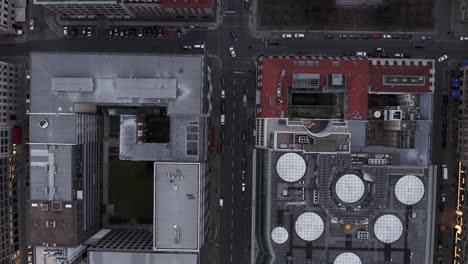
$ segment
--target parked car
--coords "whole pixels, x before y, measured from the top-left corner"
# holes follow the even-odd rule
[[[168,33],[167,29],[163,28],[161,28],[161,33],[163,38],[167,38],[168,37]]]
[[[87,27],[87,37],[92,37],[92,27]]]
[[[373,34],[372,37],[374,39],[380,39],[381,37],[381,35],[379,34]]]
[[[394,56],[396,58],[404,58],[404,54],[402,53],[395,53]]]
[[[35,21],[36,20],[32,19],[30,20],[29,21],[29,28],[32,32],[35,28]]]
[[[305,34],[301,33],[298,33],[294,34],[294,37],[297,38],[304,38],[305,36]]]
[[[186,50],[191,50],[192,48],[192,46],[190,45],[183,45],[183,49]]]
[[[246,186],[245,182],[242,182],[242,186],[241,184],[242,188],[242,192],[245,192],[246,188]]]
[[[178,38],[180,38],[182,35],[182,30],[179,26],[179,28],[177,28],[176,33]]]
[[[377,49],[376,47],[376,52],[383,52],[386,50],[383,48],[378,47]]]
[[[68,34],[68,26],[64,26],[63,31],[63,32],[66,37]]]
[[[350,34],[349,37],[351,39],[358,39],[359,37],[359,35],[357,34]]]
[[[392,35],[388,34],[384,34],[383,37],[385,39],[391,39],[392,37]]]
[[[225,102],[223,101],[221,101],[221,105],[220,110],[221,110],[221,114],[224,114],[225,110]]]
[[[364,39],[369,39],[373,36],[369,34],[363,34],[359,36],[361,37],[359,38]]]
[[[460,40],[464,41],[468,41],[468,36],[462,36],[461,35]]]
[[[229,50],[230,53],[233,58],[236,57],[236,53],[233,47],[230,47]]]
[[[81,35],[83,36],[87,36],[87,28],[86,27],[82,27],[80,33],[81,31]]]
[[[233,40],[233,41],[237,42],[239,40],[238,37],[237,33],[235,31],[231,31],[230,33],[231,37]]]
[[[365,56],[368,54],[364,51],[358,51],[358,53],[357,51],[355,55],[358,56]]]
[[[72,27],[70,31],[70,35],[73,37],[76,37],[77,35],[77,28],[76,27]]]
[[[335,37],[335,35],[330,33],[326,33],[328,34],[325,34],[325,38],[330,39],[334,39]]]
[[[221,90],[221,98],[225,98],[225,90]]]
[[[109,29],[108,34],[109,38],[113,38],[114,36],[114,29]]]
[[[194,44],[193,48],[200,49],[204,49],[205,48],[205,44],[203,43],[196,43],[198,44]]]
[[[286,34],[282,34],[282,38],[284,39],[288,38],[292,38],[292,34],[288,33]]]
[[[348,35],[346,34],[340,34],[337,36],[341,39],[347,39],[348,37]]]
[[[437,59],[439,61],[437,62],[442,62],[446,60],[448,57],[446,54],[442,56]]]
[[[425,47],[425,43],[423,42],[413,42],[412,47],[415,48],[423,48]]]
[[[393,34],[392,37],[392,39],[400,39],[400,35],[398,34]]]
[[[138,28],[138,36],[139,38],[143,37],[143,30],[140,26],[140,28]]]
[[[412,35],[410,34],[403,34],[402,37],[402,39],[412,39]]]
[[[244,142],[247,141],[247,133],[244,129],[244,131],[242,131],[242,139]]]

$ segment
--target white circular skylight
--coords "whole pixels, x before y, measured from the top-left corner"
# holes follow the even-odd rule
[[[272,230],[271,235],[272,240],[277,244],[281,244],[285,243],[288,239],[289,235],[287,230],[283,227],[277,227]]]
[[[339,199],[346,203],[354,203],[360,200],[363,196],[365,192],[365,186],[363,180],[355,174],[345,174],[339,178],[335,185],[335,190],[337,195]]]
[[[336,257],[334,264],[362,264],[362,262],[360,258],[356,254],[349,252],[345,252]]]
[[[387,244],[392,243],[398,240],[401,236],[403,232],[403,225],[401,221],[396,215],[387,214],[379,217],[374,225],[374,231],[376,238],[382,242]]]
[[[318,239],[322,234],[324,230],[324,223],[322,219],[318,214],[311,212],[305,212],[298,217],[295,223],[295,229],[298,236],[302,239],[306,241],[313,241]]]
[[[276,169],[278,174],[280,178],[287,182],[295,182],[301,179],[305,175],[306,169],[306,163],[303,157],[296,153],[286,153],[281,156],[278,160],[276,165]]]
[[[413,175],[407,175],[400,178],[397,182],[395,186],[395,195],[400,202],[406,205],[413,205],[419,202],[423,197],[425,193],[425,189],[424,184],[421,179]]]

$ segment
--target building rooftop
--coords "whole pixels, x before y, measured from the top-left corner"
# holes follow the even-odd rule
[[[214,0],[163,0],[162,2],[162,6],[166,8],[212,8]]]
[[[353,154],[301,154],[307,165],[305,176],[294,182],[285,182],[277,172],[275,165],[286,153],[279,151],[263,153],[271,167],[262,172],[263,181],[267,184],[267,214],[263,215],[262,234],[268,240],[266,246],[275,263],[287,263],[287,259],[291,257],[299,263],[333,263],[340,254],[351,252],[359,257],[363,263],[405,263],[411,258],[412,263],[423,264],[433,258],[427,247],[432,243],[431,220],[433,210],[432,201],[432,172],[430,168],[408,166],[377,166],[369,164],[370,156],[363,155],[359,158]],[[407,182],[408,177],[419,180],[417,184],[401,187],[401,181]],[[422,196],[415,197],[407,192],[416,188],[421,195],[421,182],[425,191]],[[408,206],[402,198],[410,199],[413,204]],[[357,160],[367,160],[359,166]]]
[[[37,99],[31,101],[31,112],[48,113],[69,113],[76,112],[78,104],[148,105],[168,105],[168,115],[196,115],[202,113],[202,91],[204,83],[204,56],[150,55],[142,55],[66,53],[31,53],[31,86],[35,88],[31,90],[31,97]],[[73,64],[63,64],[63,61],[73,61]]]
[[[368,120],[368,93],[419,93],[432,92],[434,88],[434,60],[412,59],[369,59],[358,57],[326,56],[260,56],[257,60],[257,73],[258,77],[257,86],[257,117],[292,117],[297,118],[302,113],[297,113],[298,105],[304,108],[306,112],[315,111],[315,118],[342,118],[350,120]],[[344,103],[340,97],[341,93],[345,95]],[[311,107],[311,105],[320,107],[321,111]],[[293,93],[300,93],[296,100]],[[296,106],[291,108],[291,101]],[[339,110],[342,106],[344,114]],[[328,107],[328,113],[323,111]],[[330,96],[335,94],[335,98]]]
[[[200,233],[200,164],[191,163],[155,162],[154,167],[154,244],[155,250],[180,251],[190,251],[195,252],[199,250]]]

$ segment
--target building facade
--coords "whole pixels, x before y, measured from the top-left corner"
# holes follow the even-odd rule
[[[15,28],[13,27],[15,19],[16,14],[15,13],[15,4],[13,0],[0,0],[0,35],[6,35],[15,34],[17,33]]]
[[[19,256],[19,232],[18,203],[17,186],[16,161],[13,151],[13,131],[16,124],[16,112],[17,94],[19,74],[19,66],[3,62],[0,62],[0,158],[0,263],[4,264],[17,263]]]
[[[133,18],[146,19],[158,19],[169,20],[192,19],[207,20],[212,18],[214,14],[214,0],[125,0],[121,1],[117,0],[109,0],[95,1],[83,3],[82,1],[57,1],[35,0],[34,4],[42,5],[53,11],[61,16],[65,18],[87,18],[106,17],[110,19],[129,19]]]

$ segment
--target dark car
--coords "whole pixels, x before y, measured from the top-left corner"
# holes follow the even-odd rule
[[[244,171],[247,167],[247,163],[245,158],[243,158],[241,162],[242,169],[244,169]]]
[[[367,55],[367,57],[374,58],[372,57],[377,57],[377,53],[375,52],[368,52]]]
[[[247,133],[244,129],[244,131],[242,131],[242,139],[245,143],[247,140]]]
[[[76,27],[72,27],[70,31],[70,35],[74,37],[78,36],[77,35],[77,28]]]
[[[233,40],[233,41],[237,42],[239,40],[238,37],[237,33],[233,31],[231,31],[230,34]]]
[[[163,28],[161,29],[162,37],[167,38],[168,37],[168,33],[167,29]]]
[[[403,34],[402,37],[402,39],[412,39],[412,35],[410,34]]]
[[[129,31],[130,37],[132,37],[132,38],[136,36],[137,32],[138,31],[134,28],[131,28]]]
[[[280,44],[280,42],[278,41],[271,41],[266,43],[268,44],[266,45],[271,46],[279,46]]]
[[[178,38],[179,36],[179,39],[182,35],[182,30],[179,26],[179,28],[177,28],[176,33]]]
[[[230,136],[229,141],[229,145],[231,148],[234,144],[234,137],[232,136]]]
[[[147,37],[151,36],[152,32],[151,34],[151,28],[149,28],[145,27],[144,29],[143,27],[143,37]]]
[[[124,34],[125,38],[129,38],[130,36],[130,30],[129,29],[125,29],[124,32]]]
[[[158,35],[159,33],[159,30],[157,26],[153,26],[152,31],[152,35],[155,39]]]
[[[223,100],[221,103],[221,114],[224,114],[225,110],[225,103]]]
[[[368,34],[363,34],[359,37],[362,39],[371,39],[372,37],[372,35]]]
[[[334,39],[335,38],[335,34],[327,33],[326,35],[325,33],[325,38],[330,39]]]
[[[349,51],[345,51],[343,55],[346,56],[352,56],[355,54],[353,52]]]
[[[398,34],[393,34],[392,37],[392,39],[400,39],[401,36]]]
[[[443,98],[443,104],[446,105],[448,104],[448,95],[444,95]]]

